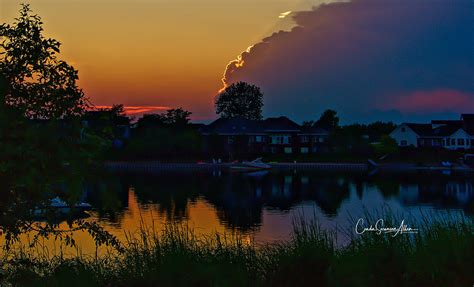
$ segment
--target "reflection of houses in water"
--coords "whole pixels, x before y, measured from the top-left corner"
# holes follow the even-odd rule
[[[454,182],[449,182],[446,184],[445,193],[447,196],[455,198],[459,203],[463,205],[467,205],[470,201],[472,201],[474,196],[473,193],[473,189],[472,182],[468,181],[466,181],[462,183]]]
[[[274,210],[285,213],[306,202],[314,202],[327,217],[337,215],[343,202],[350,199],[351,191],[355,189],[359,198],[373,195],[364,192],[364,188],[372,188],[387,198],[396,198],[404,205],[412,206],[421,205],[429,205],[442,208],[461,208],[471,213],[474,200],[472,181],[453,177],[405,178],[398,179],[383,177],[371,178],[369,182],[365,177],[355,177],[304,172],[293,173],[272,171],[249,173],[228,173],[224,171],[220,174],[209,172],[186,174],[184,181],[182,174],[166,174],[149,177],[117,177],[115,181],[109,181],[106,186],[97,185],[91,186],[87,197],[97,210],[100,216],[105,216],[118,223],[123,210],[129,205],[129,188],[133,186],[139,205],[157,204],[156,211],[166,219],[178,221],[187,218],[189,205],[198,200],[203,200],[212,205],[220,222],[233,229],[250,230],[257,228],[262,224],[264,210]]]
[[[349,197],[349,181],[340,177],[327,177],[319,175],[307,176],[309,175],[269,173],[262,174],[234,174],[222,177],[218,180],[214,179],[214,184],[201,189],[205,199],[215,207],[219,219],[229,227],[244,230],[254,229],[262,224],[262,215],[265,208],[282,212],[288,212],[297,205],[307,201],[315,202],[326,215],[333,216],[337,213],[343,201]]]
[[[291,192],[292,188],[293,178],[291,175],[284,176],[284,178],[283,185],[281,182],[277,181],[273,181],[271,185],[272,189],[272,196],[276,197],[280,197],[282,196],[286,198],[288,198],[291,196]]]
[[[399,199],[401,202],[407,205],[412,205],[417,203],[419,198],[418,185],[416,184],[400,184]]]
[[[469,212],[472,208],[474,201],[473,181],[468,180],[450,181],[436,180],[434,181],[426,182],[415,184],[405,184],[407,183],[400,184],[400,190],[398,198],[403,204],[408,205],[427,204],[432,205],[435,207],[460,208]]]

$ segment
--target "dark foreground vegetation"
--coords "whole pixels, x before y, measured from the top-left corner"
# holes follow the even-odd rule
[[[344,247],[337,247],[333,233],[322,231],[316,223],[295,222],[291,239],[285,242],[266,245],[247,244],[242,238],[220,235],[205,238],[197,236],[189,228],[169,225],[161,235],[144,230],[134,239],[130,239],[120,252],[96,258],[79,257],[67,259],[63,257],[32,256],[27,252],[10,253],[2,262],[2,279],[4,284],[10,283],[14,286],[382,286],[470,286],[474,281],[474,226],[471,219],[459,218],[455,220],[438,220],[434,223],[429,220],[421,220],[416,227],[422,231],[414,235],[401,234],[394,237],[387,235],[365,234],[353,240]],[[385,226],[398,226],[397,221],[386,222]]]

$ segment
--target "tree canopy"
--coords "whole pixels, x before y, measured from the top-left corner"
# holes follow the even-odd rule
[[[53,39],[44,38],[41,17],[32,14],[28,5],[22,5],[19,16],[12,25],[0,23],[0,199],[0,232],[5,239],[5,248],[15,241],[21,233],[34,232],[33,243],[38,241],[40,237],[48,237],[51,233],[58,238],[65,238],[67,245],[73,245],[72,230],[87,230],[94,238],[98,244],[115,242],[114,237],[107,233],[94,223],[68,218],[69,229],[58,229],[54,222],[55,214],[50,205],[50,199],[59,196],[71,205],[78,201],[83,191],[82,186],[86,179],[87,173],[97,165],[98,156],[101,151],[100,138],[85,133],[78,116],[83,114],[88,106],[87,101],[82,91],[76,84],[78,72],[71,66],[58,58],[60,43]],[[46,218],[44,222],[38,222],[33,210],[44,210]]]
[[[33,15],[28,5],[24,3],[20,11],[20,15],[12,25],[4,23],[0,25],[0,73],[5,82],[1,102],[18,110],[25,116],[34,119],[58,119],[81,114],[88,105],[83,92],[76,84],[78,77],[78,71],[64,61],[59,59],[60,44],[56,39],[44,38],[41,18],[37,15]]]
[[[241,117],[247,119],[254,120],[258,120],[262,119],[263,95],[259,87],[243,82],[238,82],[229,86],[215,98],[215,103],[216,113],[220,115],[223,118]]]
[[[314,124],[317,126],[319,126],[331,129],[337,128],[339,125],[339,116],[338,118],[337,113],[335,110],[327,109]]]
[[[181,108],[177,108],[175,109],[168,109],[165,113],[157,114],[148,114],[144,115],[138,120],[137,125],[139,127],[157,127],[162,126],[169,125],[177,127],[183,127],[189,124],[190,120],[190,115],[193,113]]]

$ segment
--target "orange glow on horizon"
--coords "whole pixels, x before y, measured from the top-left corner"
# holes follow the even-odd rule
[[[156,112],[163,112],[167,110],[171,109],[171,107],[163,106],[124,106],[124,111],[126,115],[133,115]],[[105,105],[97,105],[91,110],[102,109],[108,109],[112,107],[113,106]]]
[[[193,118],[208,119],[214,118],[213,101],[217,91],[222,85],[221,76],[233,55],[241,54],[241,47],[258,42],[275,31],[291,28],[295,23],[274,18],[283,11],[291,11],[306,10],[317,4],[301,0],[263,1],[238,0],[220,1],[194,1],[188,0],[166,1],[135,1],[127,0],[111,2],[107,0],[64,1],[56,0],[29,0],[30,8],[43,19],[45,36],[56,39],[62,43],[59,58],[73,64],[79,72],[79,85],[91,101],[100,105],[109,105],[121,103],[128,107],[140,107],[151,110],[158,106],[169,107],[182,107],[193,112]],[[0,0],[0,23],[12,24],[18,16],[21,0]],[[135,113],[149,112],[146,109]],[[228,13],[231,6],[232,13]]]

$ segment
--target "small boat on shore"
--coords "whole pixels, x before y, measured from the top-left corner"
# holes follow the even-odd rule
[[[36,216],[40,216],[43,215],[49,211],[49,212],[53,211],[62,214],[67,214],[71,212],[71,211],[80,212],[86,211],[91,209],[92,207],[89,203],[81,202],[76,203],[72,206],[69,205],[63,200],[58,197],[55,197],[50,200],[49,206],[48,206],[44,208],[37,208],[33,211]]]
[[[263,162],[262,162],[261,158],[258,158],[252,161],[244,161],[240,163],[237,163],[231,166],[231,169],[244,170],[266,170],[271,169],[271,166]]]
[[[51,199],[50,203],[50,207],[53,208],[62,209],[66,209],[71,208],[66,202],[62,200],[58,197],[54,197],[56,198]],[[74,209],[87,210],[91,209],[92,206],[88,203],[83,202],[79,202],[74,205]]]

